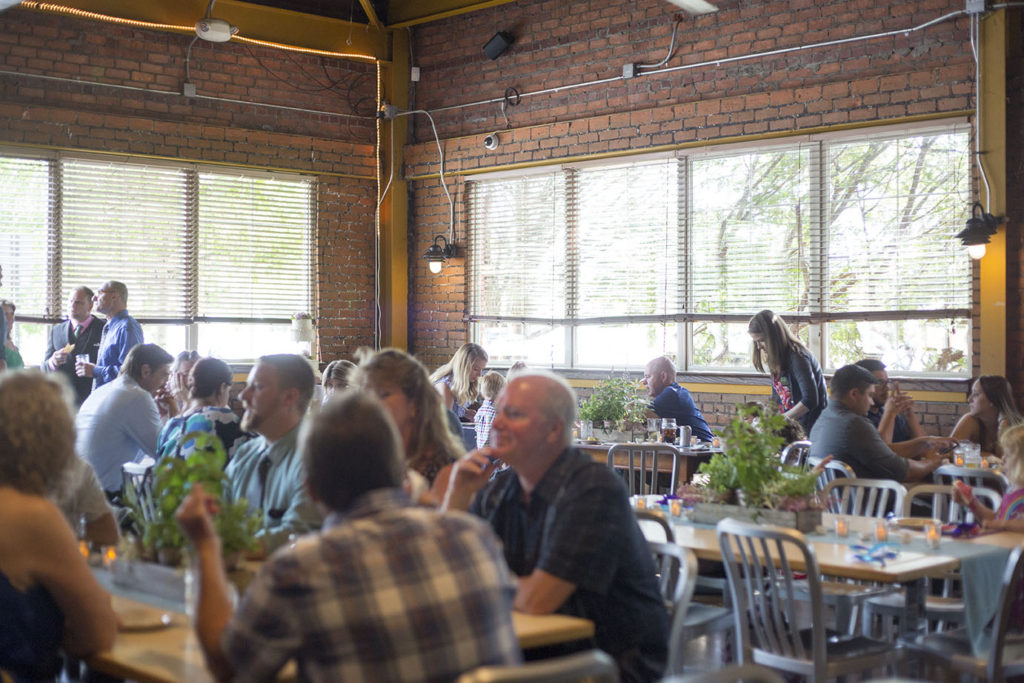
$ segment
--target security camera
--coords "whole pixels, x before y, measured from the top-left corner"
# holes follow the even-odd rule
[[[497,131],[484,137],[483,144],[486,149],[490,150],[494,150],[498,147],[500,142],[499,137]]]

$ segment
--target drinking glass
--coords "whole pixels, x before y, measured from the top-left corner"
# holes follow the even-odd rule
[[[664,443],[675,444],[677,437],[677,426],[675,418],[663,418],[661,422],[661,439]]]
[[[660,418],[649,418],[646,422],[647,441],[653,443],[659,441],[659,438],[661,422]]]

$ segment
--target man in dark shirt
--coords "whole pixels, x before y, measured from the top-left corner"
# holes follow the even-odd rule
[[[577,403],[569,384],[550,373],[517,374],[499,397],[492,429],[493,445],[474,451],[457,463],[444,505],[447,509],[467,509],[488,520],[504,544],[505,557],[514,573],[519,576],[515,607],[521,611],[540,614],[556,612],[589,618],[595,622],[596,645],[616,658],[623,681],[657,680],[662,674],[667,652],[668,616],[658,590],[652,557],[636,522],[622,481],[606,466],[570,447]],[[510,465],[491,479],[499,460]]]
[[[870,371],[858,365],[846,365],[835,372],[831,384],[831,397],[826,408],[815,423],[810,434],[811,445],[810,458],[820,459],[831,455],[852,467],[859,478],[892,479],[899,482],[922,480],[931,474],[942,462],[942,453],[950,451],[955,444],[951,439],[929,437],[912,441],[914,447],[905,453],[897,454],[883,441],[878,432],[866,417],[867,411],[873,403],[875,390],[878,380]]]
[[[680,386],[676,381],[676,368],[669,358],[663,356],[650,361],[646,364],[643,382],[647,389],[648,396],[653,400],[649,410],[661,418],[675,418],[678,426],[689,425],[693,435],[705,442],[713,441],[713,435],[702,413],[696,406],[688,390]]]
[[[886,443],[893,444],[905,442],[925,435],[916,415],[913,410],[913,399],[899,391],[898,385],[894,385],[894,391],[889,391],[890,384],[885,365],[879,359],[861,359],[856,364],[870,371],[878,381],[875,390],[874,401],[866,416],[875,426]]]
[[[77,376],[75,369],[77,355],[88,355],[90,363],[96,363],[103,327],[106,321],[94,317],[92,313],[94,293],[88,287],[82,286],[73,290],[69,302],[69,316],[67,320],[53,326],[49,335],[47,348],[42,368],[49,372],[62,372],[67,376],[76,393],[76,404],[81,405],[92,391],[93,378]]]

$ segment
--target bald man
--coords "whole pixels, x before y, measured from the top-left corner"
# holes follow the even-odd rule
[[[564,613],[594,620],[596,645],[616,658],[622,681],[644,681],[660,679],[667,655],[668,618],[658,590],[652,558],[629,503],[624,484],[610,468],[571,447],[577,400],[565,380],[549,373],[531,372],[514,377],[497,399],[492,427],[492,445],[472,452],[456,464],[444,508],[469,510],[488,521],[503,542],[506,561],[519,580],[514,608],[531,614]],[[510,466],[490,479],[500,461]]]
[[[673,362],[667,357],[663,356],[651,360],[646,364],[643,382],[652,401],[649,407],[649,412],[661,418],[675,418],[678,426],[689,425],[693,435],[705,442],[713,441],[713,435],[705,419],[693,400],[688,390],[680,386],[676,381],[676,369]]]

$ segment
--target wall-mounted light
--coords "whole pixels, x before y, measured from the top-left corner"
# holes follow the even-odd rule
[[[995,234],[997,227],[1001,221],[991,214],[985,213],[981,203],[975,202],[972,208],[972,216],[967,220],[965,229],[958,233],[955,237],[961,240],[963,245],[967,247],[969,256],[975,260],[981,259],[986,253],[986,245],[990,240],[990,236]]]
[[[437,274],[441,272],[444,262],[456,255],[456,246],[452,244],[442,235],[435,236],[433,244],[424,252],[423,257],[428,263],[428,267],[431,273]],[[444,243],[439,245],[439,241]]]

